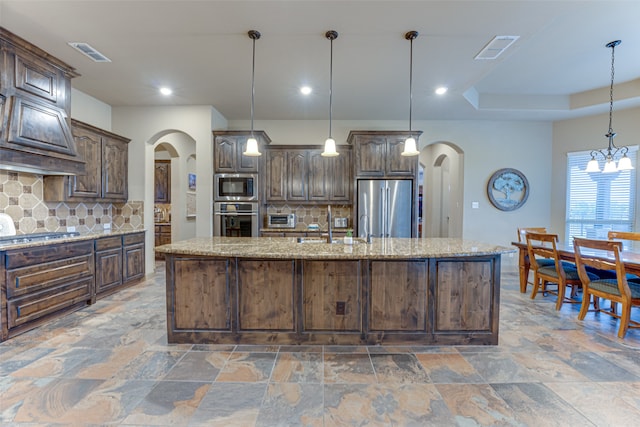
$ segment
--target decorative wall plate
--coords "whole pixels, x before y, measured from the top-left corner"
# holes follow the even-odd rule
[[[498,209],[504,211],[512,211],[518,209],[526,202],[529,192],[529,184],[523,173],[515,169],[509,168],[505,168],[496,171],[489,180],[487,187],[487,195],[492,204]]]

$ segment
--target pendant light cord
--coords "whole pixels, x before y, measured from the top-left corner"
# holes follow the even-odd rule
[[[413,38],[410,38],[410,77],[409,81],[410,85],[410,95],[409,116],[409,129],[410,135],[411,137],[412,127],[412,86],[413,64]]]
[[[609,121],[609,134],[613,134],[612,123],[613,101],[614,76],[614,60],[615,48],[616,44],[614,42],[611,46],[611,75],[610,94],[610,98]]]
[[[325,33],[325,37],[330,40],[330,77],[329,100],[329,138],[332,139],[332,92],[333,72],[333,41],[338,37],[338,33],[334,30],[330,30]]]
[[[247,35],[253,40],[252,57],[252,72],[251,95],[251,138],[254,138],[254,108],[255,86],[255,58],[256,40],[261,38],[261,33],[255,30],[250,30]]]

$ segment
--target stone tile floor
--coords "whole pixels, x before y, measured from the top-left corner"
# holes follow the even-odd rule
[[[0,344],[0,426],[110,425],[135,426],[449,426],[501,425],[532,426],[640,426],[640,330],[631,330],[624,341],[616,338],[617,320],[590,313],[584,322],[577,321],[578,306],[566,304],[560,312],[554,311],[554,297],[539,296],[534,302],[519,292],[515,267],[503,267],[500,315],[500,345],[451,347],[399,346],[341,347],[321,346],[168,345],[165,328],[164,267],[159,263],[153,278],[49,324]]]

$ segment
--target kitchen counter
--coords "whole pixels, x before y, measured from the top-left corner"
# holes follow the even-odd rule
[[[0,245],[0,251],[29,248],[60,243],[74,242],[112,236],[118,236],[137,233],[145,230],[141,229],[139,230],[114,231],[100,232],[92,232],[75,236],[30,242],[20,243],[13,243]],[[23,235],[16,235],[16,237],[20,237]]]
[[[501,253],[514,252],[513,248],[459,239],[405,239],[401,238],[373,239],[372,243],[298,243],[296,238],[237,238],[215,237],[192,239],[155,248],[166,255],[167,330],[169,343],[321,344],[413,344],[456,345],[470,344],[493,345],[498,344],[498,327]]]
[[[340,243],[298,243],[296,238],[274,237],[251,238],[245,237],[214,237],[212,238],[195,238],[157,247],[156,251],[169,254],[236,257],[256,257],[268,259],[393,259],[456,257],[490,255],[515,252],[513,248],[454,238],[439,238],[421,239],[399,238],[372,238],[372,243],[368,244],[354,238],[355,243],[351,245]]]

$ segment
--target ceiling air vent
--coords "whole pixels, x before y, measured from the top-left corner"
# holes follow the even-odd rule
[[[495,59],[517,40],[519,39],[519,36],[509,36],[505,35],[503,36],[496,36],[476,55],[474,59],[479,60],[491,60]]]
[[[91,59],[95,62],[111,62],[111,60],[99,52],[87,43],[77,42],[69,42],[68,44],[72,47]]]

